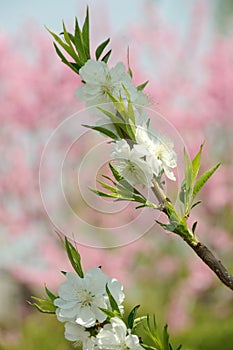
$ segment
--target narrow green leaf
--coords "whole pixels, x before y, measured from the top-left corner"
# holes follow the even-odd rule
[[[77,51],[79,55],[79,58],[83,65],[84,64],[85,64],[87,60],[87,58],[83,45],[82,33],[80,29],[77,17],[75,19],[75,33],[74,37],[75,45]]]
[[[61,59],[62,62],[64,63],[76,73],[79,74],[79,69],[81,68],[81,64],[75,63],[77,64],[74,64],[68,61],[62,53],[56,44],[57,43],[53,43],[57,54]]]
[[[64,22],[63,23],[63,32],[64,38],[67,43],[69,47],[71,57],[76,61],[76,60],[80,60],[79,59],[73,47],[69,34],[66,29]],[[71,54],[72,52],[72,56]]]
[[[200,147],[200,148],[197,154],[192,161],[193,176],[193,180],[195,180],[197,177],[200,167],[201,156],[203,147],[203,143]]]
[[[149,82],[149,80],[147,80],[147,81],[143,83],[138,86],[137,87],[138,92],[139,91],[143,91],[145,87],[146,87]]]
[[[153,325],[151,325],[150,319],[148,314],[147,319],[147,324],[145,328],[144,327],[145,332],[152,341],[155,346],[156,346],[156,350],[162,350],[162,343],[160,339],[156,323],[155,317],[153,314]]]
[[[185,215],[189,214],[191,200],[192,196],[193,186],[193,174],[192,163],[188,154],[187,153],[186,149],[184,149],[185,170],[185,178],[182,184],[182,190],[181,188],[180,198],[183,203],[184,203],[185,209]]]
[[[35,303],[27,302],[31,305],[37,308],[40,312],[54,314],[56,310],[56,308],[54,304],[53,305],[53,301],[45,299],[38,298],[33,296],[32,299],[39,303],[40,304]]]
[[[202,200],[198,200],[198,201],[193,204],[192,203],[191,209],[192,209],[198,205],[202,202]]]
[[[143,343],[141,344],[144,349],[149,350],[157,350],[159,349],[145,344]]]
[[[65,238],[65,246],[67,253],[69,259],[72,266],[79,276],[79,277],[83,278],[84,276],[83,271],[81,265],[81,259],[80,255],[74,246],[70,243],[66,237]]]
[[[117,192],[116,188],[112,187],[113,186],[108,185],[105,183],[99,180],[96,181],[104,188],[112,192],[113,193],[117,193]]]
[[[45,290],[48,297],[49,297],[51,301],[53,301],[58,297],[52,293],[47,287],[45,284]]]
[[[118,194],[112,194],[106,193],[98,190],[92,189],[94,188],[89,187],[90,191],[91,191],[96,194],[100,196],[101,197],[114,198],[114,199],[118,198]]]
[[[101,175],[102,177],[107,179],[108,180],[113,183],[114,187],[115,186],[118,184],[114,181],[112,181],[114,180],[109,177],[105,175]]]
[[[98,61],[105,48],[108,44],[110,42],[110,38],[107,39],[98,46],[95,52],[96,61],[97,59]]]
[[[182,346],[181,343],[177,348],[176,350],[181,350]]]
[[[51,314],[55,314],[56,312],[54,311],[43,309],[44,308],[35,303],[28,302],[28,304],[29,304],[34,307],[39,311],[42,313]]]
[[[67,44],[57,35],[51,31],[46,27],[46,28],[53,37],[55,40],[67,53],[68,53],[76,62],[77,56],[74,51],[72,47],[71,47]]]
[[[128,326],[131,330],[133,329],[135,317],[136,317],[137,310],[139,309],[140,305],[136,305],[131,311],[129,315],[127,320]]]
[[[112,173],[115,179],[119,182],[122,180],[123,180],[123,178],[119,173],[112,165],[113,164],[109,163],[109,166]]]
[[[195,198],[205,184],[218,168],[220,165],[220,163],[218,163],[218,164],[201,175],[197,181],[194,187],[193,192],[193,199]]]
[[[109,299],[110,305],[112,309],[113,312],[119,314],[120,317],[121,315],[121,313],[117,303],[110,291],[107,283],[106,285],[106,291]]]
[[[192,231],[194,234],[198,223],[196,220],[192,226]]]
[[[179,194],[179,198],[182,203],[185,204],[185,199],[186,185],[185,181],[184,179],[181,185],[181,189]]]
[[[130,66],[130,58],[129,51],[129,47],[128,45],[127,52],[127,59],[128,73],[130,76],[132,80],[133,74],[133,73]]]
[[[116,135],[110,130],[100,126],[93,126],[85,125],[85,124],[81,126],[83,126],[99,132],[112,139],[117,140],[118,138],[118,136]]]
[[[105,56],[100,60],[106,63],[108,62],[110,55],[112,51],[113,50],[109,50],[106,54],[107,55],[103,55]]]
[[[111,319],[111,318],[116,316],[114,312],[108,309],[103,308],[99,307],[98,307],[102,312],[106,314],[109,319]]]
[[[185,166],[185,177],[186,191],[190,191],[190,190],[192,187],[193,180],[192,173],[192,164],[189,155],[187,153],[186,149],[184,149]]]
[[[83,47],[86,55],[86,59],[89,59],[90,57],[90,46],[89,29],[89,9],[87,5],[86,15],[82,30]]]
[[[112,113],[109,111],[100,107],[96,107],[107,116],[108,116],[114,125],[116,124],[120,124],[122,127],[122,124],[123,126],[122,121],[116,114]]]
[[[166,325],[164,326],[163,335],[163,350],[168,350],[170,349],[169,342],[169,335],[167,330],[168,326]]]

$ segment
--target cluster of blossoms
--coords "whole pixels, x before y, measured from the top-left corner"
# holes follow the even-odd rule
[[[139,184],[144,186],[151,187],[154,175],[158,180],[164,172],[169,179],[174,180],[176,179],[172,169],[176,167],[176,154],[173,149],[173,142],[166,137],[160,135],[149,128],[149,119],[145,109],[149,104],[147,96],[143,93],[141,88],[134,87],[130,74],[126,71],[124,64],[120,62],[115,67],[111,68],[104,62],[100,62],[89,59],[86,63],[79,71],[81,77],[84,85],[77,89],[77,94],[78,98],[85,101],[88,107],[93,106],[97,107],[97,113],[102,118],[96,123],[114,134],[114,140],[111,154],[114,166],[119,173],[133,186]],[[133,132],[131,134],[126,132],[120,133],[119,129],[122,123]]]
[[[220,271],[220,275],[230,275],[224,283],[232,288],[232,277],[208,249],[195,238],[196,221],[190,230],[186,222],[191,209],[201,202],[194,202],[196,195],[219,166],[218,164],[197,178],[199,172],[202,147],[191,162],[185,150],[185,178],[182,184],[179,197],[182,204],[181,213],[177,212],[163,191],[161,181],[163,174],[172,181],[176,180],[173,170],[178,165],[172,141],[166,137],[154,132],[150,127],[150,120],[144,108],[150,104],[143,90],[147,82],[135,88],[132,79],[132,72],[128,63],[128,73],[123,63],[118,63],[114,68],[110,69],[107,64],[111,49],[99,62],[98,60],[110,39],[102,43],[96,50],[96,60],[91,59],[89,43],[89,21],[87,9],[86,19],[81,30],[76,20],[75,36],[67,32],[63,24],[65,44],[58,36],[51,32],[55,39],[76,62],[69,62],[55,44],[56,52],[68,66],[81,76],[83,84],[77,91],[78,98],[85,101],[88,107],[96,107],[96,113],[101,116],[101,120],[94,126],[86,125],[86,127],[93,129],[112,139],[112,161],[109,165],[115,179],[104,176],[112,185],[99,182],[109,193],[94,190],[98,195],[123,200],[135,201],[141,204],[137,208],[148,206],[163,211],[167,216],[169,220],[168,224],[157,221],[163,228],[182,237],[212,269],[216,273]],[[65,246],[70,261],[76,273],[65,273],[66,281],[60,286],[57,297],[46,288],[46,293],[50,300],[34,298],[42,304],[33,304],[43,312],[50,312],[57,315],[58,320],[65,323],[65,338],[78,344],[85,350],[102,349],[125,349],[172,350],[166,325],[161,339],[154,318],[153,327],[150,322],[149,316],[135,318],[139,305],[134,307],[125,322],[123,318],[124,309],[122,304],[124,299],[123,287],[119,281],[104,274],[100,268],[92,268],[84,275],[80,261],[80,256],[78,252],[66,238]],[[133,186],[138,185],[152,187],[161,206],[157,206],[151,202]],[[145,320],[148,321],[144,329],[152,345],[145,344],[143,340],[136,335],[136,327]],[[209,252],[213,263],[208,260]],[[197,246],[202,249],[197,251]],[[181,349],[180,345],[177,350]]]
[[[65,323],[65,338],[76,343],[78,345],[82,345],[84,350],[99,349],[143,349],[139,343],[138,337],[130,332],[121,318],[124,310],[122,304],[124,299],[123,286],[118,280],[110,278],[102,272],[101,268],[92,268],[82,277],[75,273],[70,272],[65,274],[67,279],[60,287],[58,293],[59,297],[54,300],[54,304],[56,308],[56,313],[58,320]],[[120,311],[119,317],[112,317],[107,321],[107,311],[112,312],[111,304],[108,292],[116,303],[117,307]]]

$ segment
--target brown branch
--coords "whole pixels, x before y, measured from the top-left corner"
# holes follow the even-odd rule
[[[224,284],[232,290],[233,290],[233,277],[224,266],[221,262],[221,261],[217,259],[214,255],[209,249],[209,248],[200,242],[196,244],[186,241],[188,244],[195,252],[200,258],[217,276],[222,282]]]
[[[214,255],[209,249],[209,248],[197,240],[196,240],[194,235],[193,240],[185,234],[185,236],[181,230],[178,232],[173,231],[181,237],[182,237],[185,242],[191,247],[204,263],[212,270],[222,283],[232,290],[233,290],[233,277],[224,266]],[[167,216],[170,220],[170,216],[167,205],[172,206],[169,200],[166,196],[163,190],[154,177],[153,181],[153,185],[152,190],[157,198],[161,206],[161,209]],[[187,226],[187,230],[190,231],[190,236],[192,233]]]

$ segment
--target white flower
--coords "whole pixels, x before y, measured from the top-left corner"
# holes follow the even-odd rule
[[[85,274],[84,278],[80,278],[77,274],[71,272],[66,274],[67,279],[68,280],[61,284],[58,292],[59,298],[55,299],[54,304],[57,307],[56,312],[58,320],[62,322],[69,321],[73,321],[82,326],[86,327],[90,327],[94,326],[96,322],[102,322],[106,319],[106,315],[98,308],[109,308],[109,302],[106,291],[106,286],[107,282],[111,292],[114,296],[117,302],[121,303],[124,299],[124,295],[122,291],[122,286],[120,289],[120,282],[116,283],[115,280],[110,280],[108,276],[103,273],[100,268],[92,268]]]
[[[74,322],[67,322],[65,325],[65,338],[70,341],[75,342],[75,345],[79,346],[82,345],[83,350],[90,350],[94,349],[95,342],[95,338],[91,336],[89,332],[83,327]]]
[[[137,184],[141,184],[150,187],[153,175],[153,173],[150,165],[145,161],[145,157],[150,154],[143,146],[139,145],[134,145],[131,150],[130,147],[126,140],[122,139],[122,140],[114,142],[112,150],[111,155],[114,159],[113,165],[120,174],[125,179],[133,186]]]
[[[84,66],[78,71],[80,75],[85,84],[76,90],[76,94],[79,99],[86,101],[87,106],[102,105],[100,104],[111,102],[111,100],[108,95],[110,92],[115,98],[119,99],[121,95],[122,99],[126,98],[126,93],[124,87],[127,89],[130,94],[132,102],[138,98],[138,92],[136,88],[133,84],[129,74],[125,71],[125,67],[123,63],[119,62],[116,66],[110,69],[105,62],[100,61],[88,60]]]
[[[96,337],[96,344],[98,347],[98,349],[114,350],[118,350],[122,349],[123,350],[128,349],[139,350],[143,350],[143,347],[139,344],[139,340],[137,336],[132,334],[128,333],[125,323],[120,319],[116,317],[110,319],[110,324],[105,325],[100,331]]]
[[[147,127],[137,127],[136,132],[136,139],[137,143],[143,145],[149,152],[151,156],[147,156],[147,161],[150,163],[154,173],[156,176],[163,170],[168,178],[174,181],[176,179],[173,172],[170,168],[175,168],[177,165],[177,157],[175,152],[173,149],[173,142],[169,138],[165,136],[161,136],[151,131],[148,131]]]

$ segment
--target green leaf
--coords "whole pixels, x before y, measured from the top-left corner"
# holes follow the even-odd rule
[[[197,154],[192,161],[192,165],[193,179],[194,180],[196,179],[200,168],[200,164],[202,151],[204,145],[203,143],[200,147],[200,148]]]
[[[115,312],[111,311],[111,310],[99,307],[98,307],[102,312],[106,314],[109,319],[111,319],[111,318],[116,316]]]
[[[184,180],[181,185],[181,189],[179,194],[179,198],[182,203],[185,204],[185,200],[186,186],[185,180]]]
[[[189,214],[191,202],[192,202],[193,182],[194,182],[193,177],[193,168],[192,163],[188,154],[187,153],[186,149],[184,149],[185,172],[185,178],[182,183],[181,188],[181,190],[179,194],[179,198],[184,205],[184,215],[186,216]]]
[[[112,173],[115,179],[119,182],[122,180],[123,180],[123,178],[119,173],[111,164],[110,162],[109,165],[109,166]]]
[[[80,60],[82,63],[83,66],[86,63],[87,59],[87,58],[83,44],[82,32],[81,32],[78,21],[77,17],[75,17],[75,32],[74,36],[75,46],[77,51],[79,55]]]
[[[52,293],[47,287],[45,284],[45,290],[48,297],[49,297],[51,301],[53,301],[58,297]]]
[[[69,53],[70,52],[70,48],[69,45],[68,45],[64,42],[63,41],[58,35],[53,32],[47,27],[45,25],[46,30],[50,33],[58,44],[63,47],[64,50]]]
[[[84,276],[83,271],[81,265],[81,259],[80,255],[74,246],[70,243],[66,237],[65,238],[65,246],[67,253],[69,259],[72,266],[79,276],[79,277],[83,278]]]
[[[143,91],[145,87],[146,87],[149,82],[149,80],[147,80],[147,81],[137,86],[137,90],[139,91]]]
[[[90,57],[90,46],[89,29],[89,9],[87,5],[86,15],[82,30],[83,47],[86,55],[86,59],[89,59]]]
[[[184,149],[185,167],[185,186],[186,190],[185,197],[185,203],[186,205],[189,204],[191,195],[192,188],[193,182],[193,175],[192,177],[193,172],[192,167],[192,163],[186,151],[186,149]]]
[[[176,350],[181,350],[182,346],[181,343],[177,348]]]
[[[169,342],[169,335],[167,330],[168,326],[166,325],[164,326],[163,335],[163,350],[168,350],[170,349]]]
[[[72,45],[72,44],[69,34],[66,29],[64,22],[63,23],[63,32],[64,38],[67,43],[69,47],[70,52],[67,51],[70,55],[75,61],[79,59]],[[71,54],[72,52],[72,56]]]
[[[192,203],[191,209],[192,209],[198,205],[202,202],[202,200],[198,200],[198,201],[193,204]]]
[[[96,61],[97,60],[98,60],[103,52],[105,48],[108,44],[110,42],[110,38],[107,39],[98,46],[95,52]]]
[[[112,139],[117,140],[118,138],[119,137],[112,132],[112,131],[100,126],[96,126],[82,125],[83,126],[99,132]]]
[[[75,73],[79,74],[79,69],[80,69],[82,65],[78,63],[74,64],[68,61],[64,55],[62,53],[56,44],[57,43],[53,43],[57,54],[61,59],[62,62],[64,63],[74,71]]]
[[[96,107],[107,116],[108,116],[114,125],[117,124],[123,125],[122,123],[122,119],[118,116],[113,113],[112,113],[109,111],[100,107]]]
[[[200,176],[195,185],[193,191],[193,199],[194,199],[205,184],[218,168],[220,165],[220,163],[217,164],[217,165],[208,170]]]
[[[192,226],[192,231],[194,234],[198,223],[196,220]]]
[[[152,340],[153,344],[154,345],[156,346],[156,350],[162,350],[162,343],[160,339],[159,335],[155,318],[154,314],[153,317],[153,322],[151,326],[151,323],[150,318],[148,314],[147,319],[147,324],[145,328],[145,332],[150,339]]]
[[[55,314],[56,310],[56,306],[53,303],[53,301],[45,299],[38,298],[33,296],[32,299],[36,301],[38,303],[31,303],[29,300],[28,302],[30,305],[34,307],[38,310],[43,313],[51,314]]]
[[[109,193],[111,194],[103,192],[92,188],[90,187],[89,186],[90,191],[91,191],[96,194],[100,196],[101,197],[112,198],[116,199],[118,198],[118,194],[117,193],[115,194]]]
[[[112,187],[113,186],[108,185],[103,182],[99,180],[96,181],[104,188],[108,190],[113,193],[117,193],[117,192],[116,188]]]
[[[106,54],[101,60],[102,61],[106,63],[108,62],[110,55],[112,51],[113,50],[109,50]]]
[[[132,330],[134,326],[134,322],[136,315],[138,308],[139,310],[140,305],[136,305],[131,311],[129,315],[127,320],[128,326],[131,330]]]
[[[111,308],[115,315],[119,314],[120,318],[121,317],[121,313],[117,303],[113,296],[112,295],[108,287],[108,284],[106,284],[106,290],[109,300]]]
[[[128,45],[127,52],[127,58],[128,72],[129,76],[130,74],[131,80],[133,76],[133,73],[130,66],[130,58],[129,51],[129,47]]]

